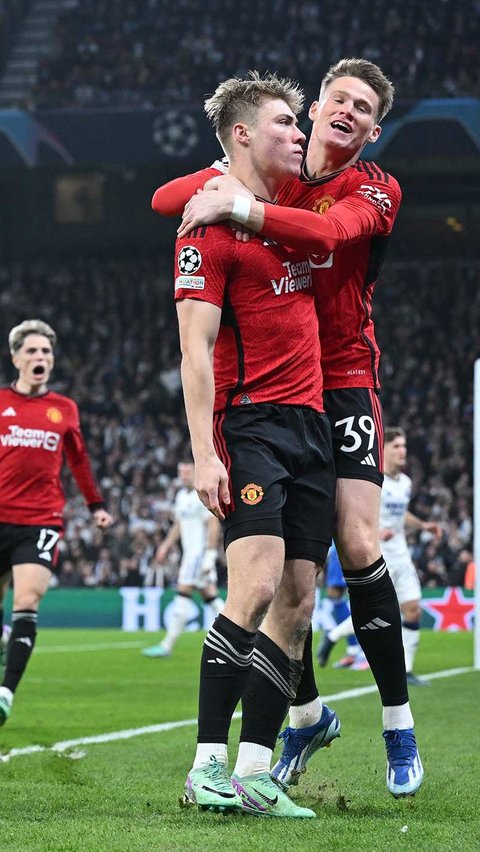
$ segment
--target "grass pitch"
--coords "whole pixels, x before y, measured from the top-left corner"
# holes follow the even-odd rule
[[[191,633],[180,638],[172,658],[154,660],[141,657],[140,648],[158,637],[117,631],[42,631],[28,672],[16,696],[12,717],[0,732],[1,755],[0,848],[3,852],[161,852],[190,850],[212,852],[285,852],[335,850],[468,852],[480,849],[480,673],[471,671],[433,680],[431,687],[411,689],[411,700],[425,773],[424,784],[415,798],[395,800],[385,788],[385,759],[378,694],[350,694],[373,683],[370,672],[318,670],[319,689],[342,719],[342,737],[315,755],[293,798],[317,812],[317,820],[270,820],[241,816],[222,817],[179,807],[178,802],[194,751],[199,653],[203,636]],[[417,669],[419,674],[472,666],[472,634],[423,631]],[[239,725],[233,722],[229,763],[234,764]],[[168,723],[185,722],[182,727],[163,725]]]

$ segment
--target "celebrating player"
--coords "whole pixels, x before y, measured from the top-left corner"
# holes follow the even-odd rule
[[[172,608],[171,622],[163,641],[140,652],[145,656],[157,658],[170,656],[175,643],[187,623],[189,605],[194,588],[198,588],[206,604],[211,606],[216,616],[222,611],[225,602],[218,596],[216,566],[220,526],[218,521],[200,501],[194,487],[194,466],[192,461],[178,463],[178,476],[182,485],[176,494],[174,508],[174,522],[165,539],[157,550],[156,561],[161,565],[172,548],[180,538],[182,549],[182,559],[179,572],[175,599]]]
[[[170,183],[156,191],[151,205],[160,213],[178,213],[188,198],[178,235],[183,236],[198,225],[229,218],[280,243],[308,251],[315,279],[322,352],[325,409],[331,424],[337,475],[337,522],[335,539],[349,591],[354,628],[379,688],[383,709],[384,738],[387,750],[387,787],[395,796],[410,795],[418,789],[424,777],[413,730],[413,718],[409,704],[398,601],[379,546],[378,524],[383,468],[383,428],[378,375],[379,354],[371,313],[371,298],[402,196],[397,181],[374,163],[358,159],[365,144],[375,142],[381,134],[380,122],[392,106],[393,86],[376,65],[363,59],[343,59],[329,69],[321,84],[319,98],[310,108],[312,131],[301,176],[288,183],[278,194],[278,205],[270,205],[245,193],[245,186],[228,175],[214,179],[214,190],[194,194],[219,168],[214,168]],[[304,674],[290,714],[291,726],[284,733],[284,752],[273,772],[286,786],[297,781],[308,759],[318,746],[319,704],[311,661],[311,639],[305,643]],[[367,628],[374,622],[379,629]]]
[[[185,802],[216,810],[239,808],[258,815],[310,818],[316,813],[293,803],[269,776],[270,762],[280,727],[301,676],[303,642],[313,611],[316,567],[324,563],[333,526],[335,477],[329,427],[323,411],[319,335],[308,255],[257,239],[241,243],[226,224],[212,228],[202,228],[177,241],[175,286],[182,353],[182,379],[195,466],[195,485],[202,502],[223,521],[229,582],[226,606],[206,636],[201,662],[197,753],[185,787]],[[300,173],[304,138],[295,121],[304,98],[297,86],[270,75],[262,78],[254,72],[247,80],[231,79],[220,85],[205,107],[230,158],[232,172],[254,193],[272,201],[283,182]],[[233,776],[227,771],[227,741],[232,714],[241,697],[243,713],[239,750]],[[333,712],[324,707],[325,741],[338,735],[339,724]],[[269,606],[276,613],[268,628],[257,631]]]
[[[13,363],[18,371],[18,377],[11,387],[0,389],[0,576],[12,569],[13,587],[12,629],[8,645],[5,671],[0,691],[0,725],[4,724],[10,714],[15,691],[24,673],[35,644],[38,608],[57,566],[57,546],[62,533],[62,514],[64,499],[60,478],[64,456],[90,509],[97,527],[104,529],[112,523],[112,517],[106,511],[91,470],[80,426],[77,406],[71,399],[49,390],[47,384],[54,365],[55,331],[42,320],[33,319],[24,321],[9,332],[9,345]]]

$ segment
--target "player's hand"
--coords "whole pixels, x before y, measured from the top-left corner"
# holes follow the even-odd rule
[[[232,220],[228,220],[228,224],[231,229],[235,234],[235,236],[238,241],[247,242],[253,237],[257,236],[256,232],[251,230],[245,226],[238,223]]]
[[[395,533],[391,528],[380,528],[379,533],[380,542],[381,541],[387,541],[394,537]]]
[[[201,461],[196,460],[195,465],[195,487],[198,495],[202,503],[220,520],[224,520],[225,516],[222,506],[228,506],[230,503],[230,496],[228,484],[228,475],[225,467],[218,457],[214,455],[207,460]]]
[[[217,176],[209,179],[205,184],[203,188],[204,191],[215,190],[226,192],[230,192],[234,195],[244,195],[254,201],[255,196],[239,179],[228,174],[223,176]],[[233,220],[229,220],[229,226],[235,232],[235,236],[238,241],[248,242],[252,236],[256,236],[255,232]]]
[[[234,198],[234,194],[222,192],[216,190],[208,191],[199,190],[190,200],[185,207],[182,217],[182,222],[177,231],[177,235],[180,239],[185,236],[192,230],[202,225],[206,225],[215,223],[229,219],[232,210]]]
[[[235,194],[244,195],[253,200],[255,197],[253,193],[237,178],[229,174],[210,178],[203,186],[203,190],[208,191],[215,190]]]
[[[96,526],[101,529],[109,528],[113,523],[113,518],[106,510],[102,509],[97,509],[93,514],[93,518]]]
[[[430,532],[434,535],[437,540],[443,537],[443,527],[439,524],[435,522],[431,522],[425,521],[422,526],[422,530]]]

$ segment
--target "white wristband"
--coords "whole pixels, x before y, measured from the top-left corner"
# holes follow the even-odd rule
[[[231,219],[241,224],[245,224],[248,220],[251,208],[251,202],[249,198],[243,195],[235,194],[232,210],[230,216]]]

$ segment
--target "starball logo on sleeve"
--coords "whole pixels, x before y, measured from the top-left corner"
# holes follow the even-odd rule
[[[189,245],[182,248],[178,256],[178,267],[181,274],[175,278],[175,290],[184,289],[200,290],[205,288],[205,277],[196,275],[202,264],[202,257],[200,251],[194,246]]]

